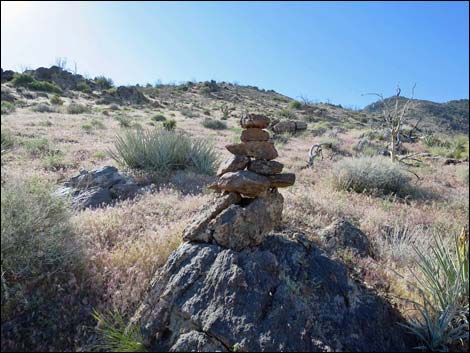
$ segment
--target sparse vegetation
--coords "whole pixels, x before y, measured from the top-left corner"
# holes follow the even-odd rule
[[[1,149],[2,153],[7,150],[8,150],[13,147],[15,141],[10,130],[2,128],[1,131]]]
[[[76,90],[80,91],[84,93],[91,93],[92,91],[90,86],[85,82],[79,82],[76,87]]]
[[[36,105],[34,105],[31,109],[32,111],[42,113],[52,113],[57,112],[56,108],[53,107],[46,103],[40,103]]]
[[[114,87],[114,83],[113,80],[104,76],[97,76],[99,77],[95,77],[94,81],[97,86],[98,89],[101,90],[106,90],[111,89]]]
[[[164,130],[154,130],[150,131],[142,130],[127,130],[116,138],[114,151],[111,151],[111,156],[117,161],[133,169],[155,172],[166,172],[178,170],[192,170],[204,174],[211,174],[214,172],[216,157],[212,146],[203,140],[193,139],[182,133]]]
[[[299,101],[291,101],[289,104],[289,108],[294,109],[301,109],[302,105]]]
[[[41,91],[55,93],[60,93],[61,89],[53,82],[41,81],[36,80],[32,75],[28,74],[20,74],[18,73],[13,76],[12,84],[17,87],[24,87],[33,90],[37,91]]]

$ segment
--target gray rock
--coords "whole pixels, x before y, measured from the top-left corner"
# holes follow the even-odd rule
[[[259,352],[294,351],[302,352],[323,351],[406,351],[415,344],[398,324],[402,319],[389,303],[350,279],[346,266],[327,257],[313,244],[307,245],[272,234],[259,247],[239,252],[211,244],[183,243],[169,258],[167,262],[156,274],[152,281],[147,296],[131,321],[140,325],[145,345],[152,351],[209,351],[218,349]]]
[[[93,187],[86,190],[81,191],[80,193],[73,197],[72,202],[72,206],[78,209],[91,208],[95,208],[103,206],[109,204],[114,200],[109,190],[97,187]]]
[[[228,172],[231,172],[244,169],[250,161],[250,158],[246,156],[240,155],[234,155],[229,158],[221,164],[217,172],[217,176],[220,176]]]
[[[271,231],[280,224],[282,218],[283,202],[283,196],[275,189],[268,192],[265,196],[261,196],[253,200],[244,199],[240,204],[234,204],[223,211],[210,222],[207,228],[207,232],[214,241],[221,246],[239,251],[243,249],[259,245],[267,235]],[[244,201],[247,205],[243,204]]]
[[[333,251],[347,249],[358,255],[363,257],[371,255],[371,246],[368,238],[361,230],[353,226],[350,222],[345,219],[338,219],[326,228],[322,230],[319,234],[326,249]]]
[[[70,180],[67,184],[68,186],[72,186],[79,189],[86,189],[92,187],[97,187],[108,188],[116,184],[121,183],[126,183],[128,179],[126,179],[123,175],[119,174],[117,168],[110,166],[105,166],[98,169],[93,170],[89,172],[87,171],[81,171],[79,175],[70,179]]]
[[[123,103],[132,104],[143,104],[148,102],[149,101],[136,87],[130,86],[119,86],[116,91],[116,95],[121,102]]]

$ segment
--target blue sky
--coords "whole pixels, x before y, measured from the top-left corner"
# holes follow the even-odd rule
[[[442,102],[469,97],[469,6],[467,2],[209,2],[77,2],[73,3],[25,2],[10,1],[1,4],[1,65],[3,69],[19,70],[26,67],[51,66],[57,57],[66,57],[71,68],[76,62],[79,73],[95,76],[103,74],[112,78],[117,84],[154,83],[158,80],[165,82],[214,79],[218,81],[235,82],[271,89],[295,98],[302,95],[314,100],[361,107],[375,99],[360,95],[366,92],[380,92],[387,96],[393,94],[397,83],[401,85],[403,94],[407,95],[415,81],[417,98]]]

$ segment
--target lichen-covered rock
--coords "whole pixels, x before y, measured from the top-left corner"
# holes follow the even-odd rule
[[[206,351],[219,350],[253,352],[297,351],[301,352],[324,351],[406,351],[415,344],[406,333],[405,329],[397,323],[403,320],[389,303],[351,279],[345,266],[328,258],[316,246],[305,239],[300,243],[275,234],[267,238],[259,247],[239,252],[212,244],[184,243],[170,256],[166,264],[156,273],[146,298],[132,320],[140,325],[145,345],[152,351]]]
[[[220,177],[217,183],[217,187],[222,190],[230,192],[236,192],[244,195],[248,197],[255,197],[267,190],[270,184],[270,180],[266,176],[259,175],[250,171],[238,171],[226,173]]]
[[[257,159],[266,160],[270,160],[274,159],[278,157],[278,153],[274,146],[273,142],[265,141],[260,142],[256,141],[247,142],[236,144],[231,144],[226,146],[226,149],[233,154],[238,155],[243,155]]]
[[[240,121],[240,124],[242,128],[255,128],[264,129],[268,127],[269,125],[269,118],[263,115],[259,114],[247,114],[242,117]]]
[[[359,229],[353,226],[350,222],[345,219],[340,219],[335,221],[330,225],[319,233],[322,242],[326,249],[330,251],[334,251],[347,249],[362,257],[371,255],[371,245],[366,235]]]
[[[286,120],[282,121],[281,121],[272,127],[272,130],[277,133],[294,132],[295,132],[296,128],[296,125],[294,121]]]
[[[248,128],[244,130],[243,130],[240,138],[242,142],[259,141],[268,141],[269,139],[269,133],[265,130],[257,128]]]
[[[248,166],[248,170],[259,174],[266,175],[281,173],[284,166],[282,163],[275,161],[256,160],[252,160]]]
[[[250,161],[250,158],[246,156],[242,155],[234,155],[229,158],[221,164],[217,172],[217,176],[220,176],[228,172],[234,172],[232,171],[242,170],[247,166]]]

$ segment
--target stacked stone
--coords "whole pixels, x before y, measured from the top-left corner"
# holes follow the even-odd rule
[[[214,242],[220,245],[237,250],[260,244],[264,238],[281,220],[283,205],[283,198],[276,188],[291,186],[295,181],[295,174],[289,173],[282,173],[283,164],[274,160],[279,154],[270,139],[269,133],[265,130],[269,125],[269,120],[266,116],[257,114],[249,114],[241,118],[240,124],[243,129],[241,136],[241,143],[226,145],[227,150],[234,155],[222,163],[217,173],[218,179],[212,188],[223,193],[214,203],[204,208],[197,217],[185,230],[182,238],[187,241]]]
[[[273,160],[278,157],[278,153],[273,143],[269,141],[269,133],[265,130],[269,125],[269,120],[266,116],[257,114],[249,114],[241,118],[240,123],[243,130],[241,136],[242,143],[227,145],[226,149],[234,155],[222,164],[217,173],[219,177],[216,188],[224,191],[235,192],[247,197],[256,197],[261,195],[271,188],[285,187],[293,185],[295,181],[295,174],[290,173],[280,174],[283,168],[283,164]]]

